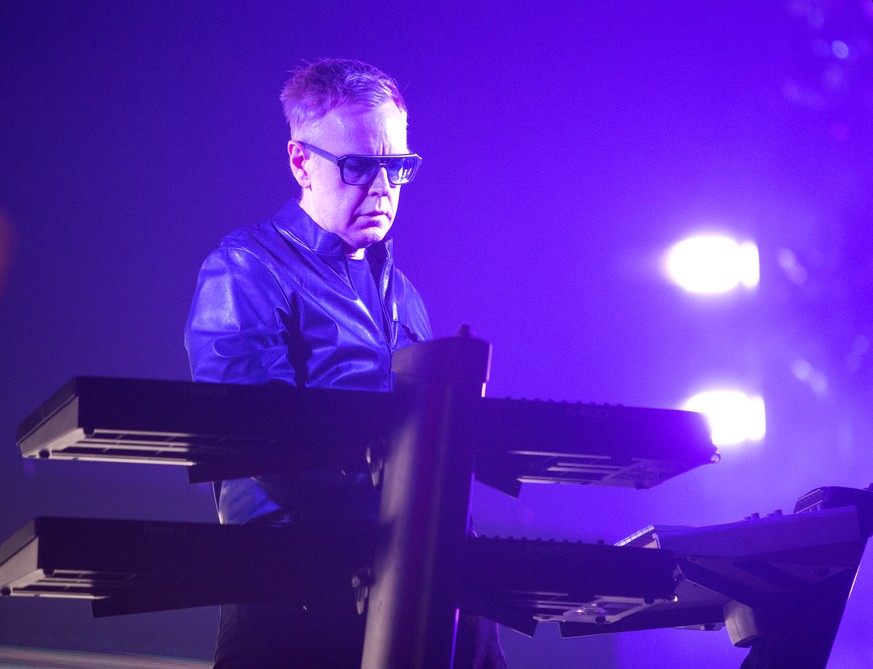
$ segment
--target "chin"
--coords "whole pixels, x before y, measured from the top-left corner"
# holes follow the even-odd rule
[[[359,238],[364,244],[368,246],[375,243],[381,242],[386,237],[389,230],[390,230],[390,226],[380,227],[371,227],[361,231]]]

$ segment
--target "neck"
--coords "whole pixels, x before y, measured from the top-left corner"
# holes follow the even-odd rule
[[[317,214],[309,199],[304,195],[298,203],[301,208],[318,226],[324,228],[318,221]],[[357,249],[350,246],[343,240],[342,245],[344,255],[350,259],[364,259],[365,248],[361,248]]]
[[[365,248],[358,249],[354,249],[343,242],[343,251],[347,258],[354,260],[359,260],[364,259],[365,255]]]

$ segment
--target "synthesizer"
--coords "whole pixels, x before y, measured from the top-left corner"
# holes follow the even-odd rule
[[[338,470],[368,472],[372,461],[391,438],[392,430],[407,407],[407,399],[395,393],[294,388],[280,383],[256,386],[80,376],[65,384],[19,425],[17,440],[23,456],[29,458],[187,465],[192,483],[295,470]],[[464,407],[466,443],[476,454],[475,475],[480,481],[515,495],[523,482],[649,488],[693,468],[719,460],[703,415],[679,410],[509,399],[471,398]]]
[[[651,526],[614,545],[490,537],[466,537],[456,602],[460,607],[532,636],[539,623],[559,623],[564,637],[669,627],[717,630],[730,623],[733,604],[759,609],[812,592],[821,605],[821,588],[834,581],[851,583],[866,545],[869,517],[873,509],[873,491],[825,488],[815,495],[852,500],[787,515],[776,514],[708,527]],[[353,523],[328,534],[316,528],[151,521],[37,517],[0,545],[0,592],[1,596],[78,598],[91,600],[94,614],[100,616],[237,602],[281,603],[333,602],[356,597],[355,586],[366,582],[377,542],[376,527]]]
[[[322,529],[286,526],[230,525],[183,522],[37,517],[0,545],[0,596],[82,599],[90,600],[95,617],[235,602],[269,603],[328,604],[356,598],[355,583],[364,583],[374,555],[377,533],[375,527],[352,523],[326,534]],[[587,543],[468,537],[463,548],[465,566],[456,599],[461,607],[480,613],[486,611],[522,632],[532,633],[539,617],[546,617],[604,592],[629,601],[665,601],[673,597],[675,557],[670,551],[655,551]]]

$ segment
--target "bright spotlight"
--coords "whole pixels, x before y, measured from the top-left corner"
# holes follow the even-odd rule
[[[711,235],[690,237],[679,242],[672,246],[667,255],[667,273],[673,281],[689,292],[698,293],[721,293],[730,291],[740,285],[750,288],[757,287],[760,275],[758,248],[753,242],[738,243],[734,240],[724,236]]]
[[[715,390],[700,393],[687,400],[682,408],[691,411],[703,413],[708,419],[712,432],[713,443],[718,446],[733,445],[749,441],[759,441],[764,437],[766,429],[764,400],[759,396],[750,396],[740,391],[730,390]]]

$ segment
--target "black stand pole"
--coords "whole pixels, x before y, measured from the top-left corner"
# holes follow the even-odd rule
[[[467,417],[464,407],[483,394],[490,360],[489,343],[463,336],[437,340],[404,349],[396,354],[394,368],[397,375],[397,392],[406,409],[388,451],[384,465],[380,520],[382,536],[374,567],[374,581],[370,592],[362,667],[366,669],[418,669],[451,666],[458,615],[457,596],[462,547],[468,525],[474,456],[464,439]]]

